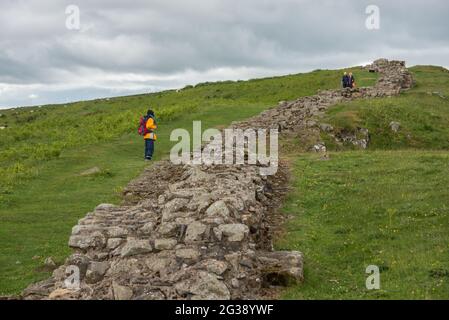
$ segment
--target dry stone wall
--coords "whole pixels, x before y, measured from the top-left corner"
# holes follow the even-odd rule
[[[101,204],[83,218],[73,229],[68,244],[75,251],[64,264],[55,270],[51,278],[28,287],[21,295],[25,299],[242,299],[266,297],[273,292],[272,287],[303,281],[303,256],[301,252],[273,251],[271,237],[278,222],[276,213],[286,189],[287,171],[282,164],[276,175],[267,177],[260,175],[258,165],[216,165],[212,166],[196,165],[175,165],[166,160],[146,169],[140,177],[130,183],[124,193],[124,204],[119,206]],[[316,119],[331,105],[352,99],[381,97],[395,95],[412,85],[412,79],[403,62],[382,60],[375,61],[371,67],[382,74],[374,87],[323,91],[316,95],[289,102],[282,102],[276,107],[246,121],[232,124],[233,128],[278,128],[282,134],[306,130],[319,141],[320,126]],[[78,289],[66,284],[74,269],[79,271],[80,283]]]

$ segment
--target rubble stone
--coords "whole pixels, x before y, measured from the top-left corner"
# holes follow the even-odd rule
[[[300,252],[272,251],[273,226],[279,225],[280,215],[275,214],[285,194],[288,169],[281,163],[276,176],[264,176],[260,174],[261,165],[176,165],[165,159],[147,167],[140,177],[130,182],[124,191],[124,201],[122,205],[101,204],[79,221],[68,241],[74,252],[48,279],[31,285],[22,292],[22,299],[72,299],[256,299],[261,297],[265,288],[303,282],[303,256]],[[368,68],[380,73],[377,84],[369,88],[322,90],[316,95],[282,102],[277,106],[247,120],[232,123],[230,127],[239,129],[256,128],[265,129],[278,128],[284,136],[294,134],[304,145],[305,150],[327,151],[319,136],[323,131],[341,139],[345,138],[326,125],[319,125],[319,119],[330,106],[356,99],[393,96],[411,87],[414,82],[404,62],[383,60],[374,61]],[[65,269],[70,266],[77,266],[80,277],[80,289],[70,293],[64,290]],[[350,132],[346,135],[349,142],[364,148],[369,145],[369,133],[362,127],[356,132]]]

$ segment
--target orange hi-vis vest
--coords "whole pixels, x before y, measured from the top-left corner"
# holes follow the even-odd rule
[[[145,141],[147,139],[157,140],[157,136],[153,131],[158,128],[153,118],[150,117],[147,121],[146,124],[146,128],[149,132],[144,136]]]

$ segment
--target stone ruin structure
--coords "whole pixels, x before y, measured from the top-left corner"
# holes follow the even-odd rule
[[[283,219],[277,213],[287,186],[287,168],[281,164],[276,176],[261,176],[257,165],[175,165],[168,161],[160,161],[147,169],[125,188],[123,205],[101,204],[83,218],[73,228],[68,244],[74,251],[64,264],[56,269],[50,278],[29,286],[22,294],[21,299],[252,299],[273,297],[273,288],[303,281],[303,254],[296,251],[273,251],[272,238]],[[319,124],[318,119],[331,105],[355,99],[393,96],[412,86],[412,77],[402,61],[376,60],[369,68],[381,73],[374,87],[322,91],[315,95],[280,104],[248,120],[231,124],[232,128],[277,128],[283,135],[307,133],[311,140],[311,147],[318,151],[326,146],[320,141],[320,132],[329,128]],[[73,287],[69,280],[79,275],[79,287]]]

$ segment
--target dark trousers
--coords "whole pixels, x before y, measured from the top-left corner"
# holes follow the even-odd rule
[[[154,140],[150,139],[145,139],[145,158],[147,159],[151,159],[153,155],[154,149]]]

